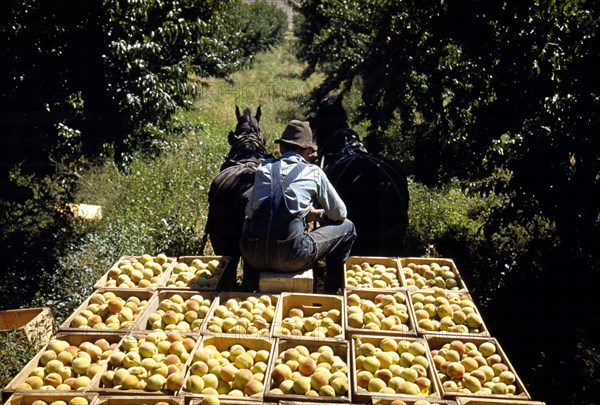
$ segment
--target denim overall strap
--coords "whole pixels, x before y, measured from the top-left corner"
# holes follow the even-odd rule
[[[263,260],[269,268],[278,268],[277,258],[281,254],[278,241],[288,239],[300,231],[304,229],[304,223],[302,219],[296,217],[289,212],[285,198],[285,189],[299,176],[305,164],[299,161],[284,179],[281,175],[281,160],[279,160],[272,165],[271,180],[270,213],[266,227],[266,243]]]

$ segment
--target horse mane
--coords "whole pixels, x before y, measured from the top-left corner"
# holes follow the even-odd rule
[[[232,145],[228,154],[223,168],[236,164],[252,161],[258,162],[269,154],[268,153],[263,138],[260,134],[245,133],[240,135],[233,135],[235,141]]]

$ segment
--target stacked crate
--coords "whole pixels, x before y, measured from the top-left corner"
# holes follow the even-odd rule
[[[4,402],[18,405],[41,404],[146,404],[199,405],[205,403],[240,404],[345,404],[354,403],[426,405],[543,404],[533,401],[496,340],[490,334],[452,259],[365,257],[350,257],[346,262],[344,295],[289,293],[276,294],[227,292],[236,273],[225,256],[123,256],[94,284],[95,290],[64,322],[55,336],[3,391]],[[491,393],[483,392],[497,380],[502,383]],[[476,394],[468,388],[484,388]]]
[[[452,259],[422,258],[384,258],[354,257],[347,260],[345,298],[347,315],[346,322],[347,337],[352,343],[353,375],[353,398],[360,403],[397,404],[413,404],[420,399],[433,403],[470,403],[485,404],[506,403],[528,405],[541,403],[532,401],[526,389],[496,339],[491,336]],[[390,276],[397,267],[400,287],[390,285]]]

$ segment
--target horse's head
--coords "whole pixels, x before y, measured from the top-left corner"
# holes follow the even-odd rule
[[[323,97],[317,96],[317,112],[315,122],[316,141],[319,148],[319,156],[327,158],[336,154],[348,145],[347,133],[342,130],[348,129],[348,116],[342,104],[343,93],[336,97],[330,94],[328,94]]]
[[[251,133],[256,134],[260,134],[260,130],[259,123],[261,115],[261,106],[257,107],[257,111],[255,116],[253,116],[251,110],[248,108],[244,109],[243,113],[241,113],[239,108],[236,104],[236,112],[237,124],[235,130],[235,134],[239,135]]]
[[[261,108],[259,105],[255,116],[253,116],[251,110],[247,107],[242,114],[236,105],[236,111],[237,123],[235,131],[231,131],[228,136],[228,141],[231,146],[227,159],[223,166],[227,167],[242,161],[253,160],[258,161],[267,155],[266,146],[266,135],[260,131],[259,123],[261,115]]]

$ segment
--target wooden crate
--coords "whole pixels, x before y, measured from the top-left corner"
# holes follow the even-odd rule
[[[199,292],[175,290],[164,290],[160,289],[153,297],[137,321],[134,326],[134,331],[145,331],[149,332],[152,331],[151,327],[148,323],[149,317],[159,309],[160,305],[165,299],[169,299],[175,295],[180,295],[184,300],[184,301],[196,295],[200,295],[205,299],[211,300],[210,306],[208,311],[203,319],[201,324],[199,327],[189,331],[180,331],[193,334],[199,334],[208,315],[213,309],[214,305],[218,302],[216,293],[212,292]]]
[[[286,293],[281,293],[281,300],[277,310],[273,332],[273,337],[278,337],[288,339],[315,340],[328,341],[345,340],[344,319],[345,307],[342,296],[334,295],[312,294]],[[335,310],[339,311],[339,318],[336,323],[341,327],[341,333],[335,337],[320,337],[316,338],[311,336],[285,335],[283,331],[284,327],[284,320],[288,317],[289,311],[294,308],[298,308],[302,310],[304,318],[309,317],[324,311]]]
[[[54,327],[54,320],[51,313],[50,308],[44,307],[36,307],[32,308],[26,308],[0,311],[0,334],[5,333],[15,330],[19,338],[25,339],[30,342],[36,342],[41,346],[48,342],[53,333]]]
[[[288,349],[301,345],[305,346],[310,353],[315,352],[322,346],[332,347],[333,353],[341,358],[346,364],[348,368],[349,374],[351,370],[350,355],[350,347],[348,341],[327,342],[313,340],[309,341],[294,339],[277,339],[274,352],[271,360],[270,371],[274,368],[279,355]],[[343,396],[330,397],[318,396],[317,397],[293,394],[285,394],[283,395],[270,392],[273,387],[272,385],[271,372],[266,377],[265,397],[267,400],[280,401],[289,398],[290,401],[298,401],[304,404],[309,403],[352,403],[351,398],[351,378],[348,374],[348,392]]]
[[[237,405],[241,403],[244,404],[249,403],[246,401],[247,402],[238,401],[238,400],[234,398],[230,399],[226,399],[226,397],[220,395],[219,400],[219,404],[222,405]],[[187,404],[188,405],[201,405],[203,398],[191,398]],[[265,402],[261,402],[262,405],[277,405],[277,403]],[[280,402],[279,405],[282,405],[282,402]],[[305,405],[307,404],[302,404]]]
[[[449,291],[438,289],[424,289],[422,290],[410,290],[409,295],[410,310],[411,310],[414,321],[415,321],[417,333],[421,335],[428,334],[434,335],[439,334],[447,336],[452,335],[462,336],[466,335],[473,336],[482,336],[486,337],[490,336],[489,331],[484,322],[482,316],[469,293],[465,291]],[[426,297],[433,297],[437,294],[441,294],[448,297],[459,297],[470,301],[473,303],[474,313],[478,315],[481,320],[481,328],[477,331],[469,329],[469,331],[465,332],[445,330],[431,330],[425,329],[419,326],[418,319],[415,308],[415,303],[412,297],[416,294],[421,294]],[[440,317],[436,315],[432,319],[439,323]]]
[[[139,289],[98,289],[93,292],[92,295],[98,293],[102,294],[103,293],[109,291],[113,293],[118,297],[126,301],[130,297],[136,297],[140,299],[140,301],[145,301],[148,303],[134,315],[133,322],[128,326],[117,330],[109,329],[99,329],[104,333],[114,333],[116,332],[125,334],[133,329],[137,320],[144,312],[152,298],[154,293],[150,291]],[[76,316],[80,315],[85,310],[89,307],[91,296],[90,296],[63,322],[59,328],[60,332],[71,332],[94,331],[98,331],[98,329],[80,328],[72,327],[71,325]],[[103,317],[103,321],[107,318]]]
[[[453,291],[457,290],[462,291],[467,291],[467,288],[453,260],[449,258],[440,258],[418,257],[407,257],[399,259],[401,267],[400,268],[404,278],[405,284],[408,288],[413,288],[420,289],[422,288],[410,284],[409,277],[404,273],[403,269],[411,263],[422,265],[426,264],[429,265],[435,263],[441,266],[448,266],[454,275],[454,279],[456,280],[456,287],[449,288],[446,286],[439,285],[438,287]],[[421,287],[424,289],[433,287],[433,285]]]
[[[151,391],[140,389],[116,389],[111,387],[107,387],[102,383],[101,378],[102,374],[109,370],[114,370],[118,368],[124,368],[124,366],[116,367],[111,366],[107,361],[98,374],[94,378],[90,386],[89,390],[93,392],[97,392],[102,396],[120,396],[124,395],[135,396],[141,396],[145,398],[147,396],[173,396],[177,393],[165,389],[158,391]],[[198,345],[201,339],[197,334],[189,334],[181,333],[182,338],[191,338],[195,340],[195,345],[193,349],[189,351],[189,357],[184,361],[179,373],[185,375],[188,365],[192,357],[193,352]],[[123,349],[123,342],[125,339],[136,338],[138,341],[147,336],[146,333],[134,331],[123,337],[116,351],[125,352],[127,351]]]
[[[238,299],[245,301],[250,297],[259,297],[263,295],[269,296],[274,307],[273,312],[273,317],[270,323],[268,321],[269,327],[268,334],[262,336],[272,337],[274,327],[276,320],[276,316],[280,300],[280,294],[274,294],[253,293],[233,292],[221,292],[218,296],[218,301],[214,304],[206,318],[206,322],[204,323],[200,332],[204,335],[211,335],[230,334],[227,332],[213,332],[208,329],[212,319],[216,316],[215,314],[219,306],[224,305],[230,299]],[[260,336],[260,334],[254,334],[242,333],[238,331],[233,334],[237,335]]]
[[[79,346],[84,342],[94,342],[99,339],[105,339],[111,344],[120,342],[123,336],[120,334],[112,334],[88,332],[68,333],[59,332],[53,339],[57,339],[66,341],[75,346]],[[33,359],[29,361],[25,367],[14,377],[4,389],[2,393],[2,398],[5,399],[11,394],[15,392],[18,385],[24,382],[36,367],[41,366],[40,359],[42,355],[48,348],[48,343],[39,351]],[[23,393],[47,393],[47,391],[37,390],[28,390]],[[89,385],[86,390],[90,388],[91,384]]]
[[[72,391],[74,392],[46,391],[33,393],[29,393],[25,391],[15,392],[3,405],[30,405],[34,402],[40,400],[50,404],[55,401],[63,400],[68,404],[70,400],[76,397],[82,397],[88,400],[88,405],[98,405],[98,395],[94,393]]]
[[[344,294],[344,302],[346,310],[344,312],[344,325],[346,332],[346,336],[349,341],[354,334],[365,335],[390,336],[417,336],[416,327],[412,313],[410,309],[410,305],[407,291],[395,290],[365,290],[355,289],[351,290],[345,289]],[[351,327],[348,322],[349,311],[348,300],[349,295],[356,294],[362,299],[367,299],[375,302],[375,297],[381,294],[398,294],[396,293],[402,294],[406,297],[405,304],[407,311],[408,318],[404,325],[408,326],[408,331],[387,330],[381,329],[378,330],[365,328],[359,328]],[[378,306],[378,312],[382,314],[382,309]]]
[[[454,400],[443,399],[432,397],[427,397],[417,398],[414,396],[393,395],[375,394],[372,399],[371,405],[387,405],[391,404],[395,400],[400,400],[406,403],[406,405],[414,405],[418,401],[423,400],[427,401],[431,405],[458,405]]]
[[[158,403],[165,403],[171,405],[184,405],[185,400],[184,397],[161,395],[145,395],[141,396],[125,395],[113,396],[100,396],[98,399],[97,405],[155,405]]]
[[[169,279],[173,274],[173,269],[176,265],[169,268],[165,275],[161,288],[195,291],[221,291],[229,289],[231,283],[235,278],[236,269],[230,264],[232,259],[228,256],[181,256],[177,259],[177,263],[184,263],[189,266],[194,259],[199,259],[205,262],[212,260],[219,260],[222,264],[222,270],[218,277],[215,285],[203,287],[195,286],[190,287],[186,286],[187,287],[172,285],[169,283]]]
[[[546,405],[545,402],[524,400],[520,399],[516,400],[490,399],[492,398],[471,398],[457,397],[456,400],[458,405]]]
[[[269,353],[269,360],[265,374],[265,379],[270,373],[270,367],[274,351],[275,340],[267,337],[253,337],[242,335],[216,335],[214,336],[204,336],[197,347],[197,350],[207,346],[214,346],[219,352],[228,351],[232,345],[241,345],[247,350],[267,350]],[[263,392],[252,396],[236,397],[225,395],[219,395],[219,400],[226,400],[240,404],[255,404],[262,403],[264,396],[264,389]],[[192,360],[185,376],[184,387],[177,395],[184,396],[189,400],[195,400],[200,401],[208,395],[204,394],[199,394],[191,392],[186,389],[186,384],[191,372]]]
[[[288,273],[276,272],[261,271],[259,275],[259,291],[263,293],[277,293],[286,292],[309,293],[313,293],[314,289],[314,278],[312,269],[309,269],[301,271]]]
[[[374,257],[352,256],[345,261],[344,276],[344,285],[346,289],[393,289],[406,287],[406,284],[402,273],[400,270],[400,263],[397,258],[387,257]],[[395,269],[395,274],[399,283],[399,287],[384,286],[386,287],[378,288],[374,287],[372,283],[363,283],[356,286],[349,285],[348,280],[348,272],[353,265],[360,265],[363,263],[367,263],[371,265],[382,265],[386,267]]]
[[[297,401],[285,401],[281,400],[276,404],[283,405],[321,405],[324,403],[322,402],[317,402]],[[327,402],[327,405],[348,405],[345,403],[337,403]],[[266,401],[265,404],[267,404]]]
[[[470,394],[462,392],[448,390],[443,386],[437,368],[435,373],[435,377],[440,388],[442,394],[444,398],[459,397],[482,399],[480,398],[503,399],[513,401],[518,400],[520,405],[522,399],[530,400],[531,398],[520,378],[496,339],[489,337],[463,336],[452,336],[426,335],[425,338],[430,356],[433,356],[432,351],[439,350],[442,346],[455,340],[459,340],[464,343],[469,342],[474,343],[477,347],[485,342],[492,342],[496,347],[496,353],[500,355],[501,361],[508,366],[508,370],[512,372],[516,379],[514,383],[516,387],[516,394],[512,395],[504,395],[492,394],[488,395],[476,394]]]
[[[96,289],[110,288],[113,289],[125,289],[127,290],[131,288],[114,287],[106,286],[107,282],[111,279],[110,274],[112,268],[119,267],[122,260],[126,260],[132,258],[138,259],[142,256],[136,256],[126,255],[119,258],[103,276],[92,286]],[[169,269],[175,265],[177,261],[175,257],[168,257],[168,261],[169,265],[166,269],[163,266],[163,272],[159,277],[158,281],[147,288],[142,288],[136,287],[131,289],[138,290],[154,291],[159,287],[164,286],[166,274],[168,273]],[[153,256],[154,259],[156,256]]]
[[[425,349],[424,357],[428,360],[429,366],[426,370],[427,376],[431,383],[429,393],[412,397],[417,399],[438,398],[442,398],[433,366],[433,362],[429,353],[428,353],[426,341],[422,338],[403,336],[382,336],[354,335],[351,341],[352,379],[353,399],[355,403],[371,403],[374,397],[380,396],[383,394],[371,392],[359,386],[357,380],[358,369],[356,361],[358,354],[357,350],[362,343],[372,343],[376,348],[380,346],[382,339],[393,339],[398,343],[402,341],[411,342],[418,342],[424,345]],[[411,395],[401,394],[385,394],[388,397],[397,399],[403,397],[411,397]]]

